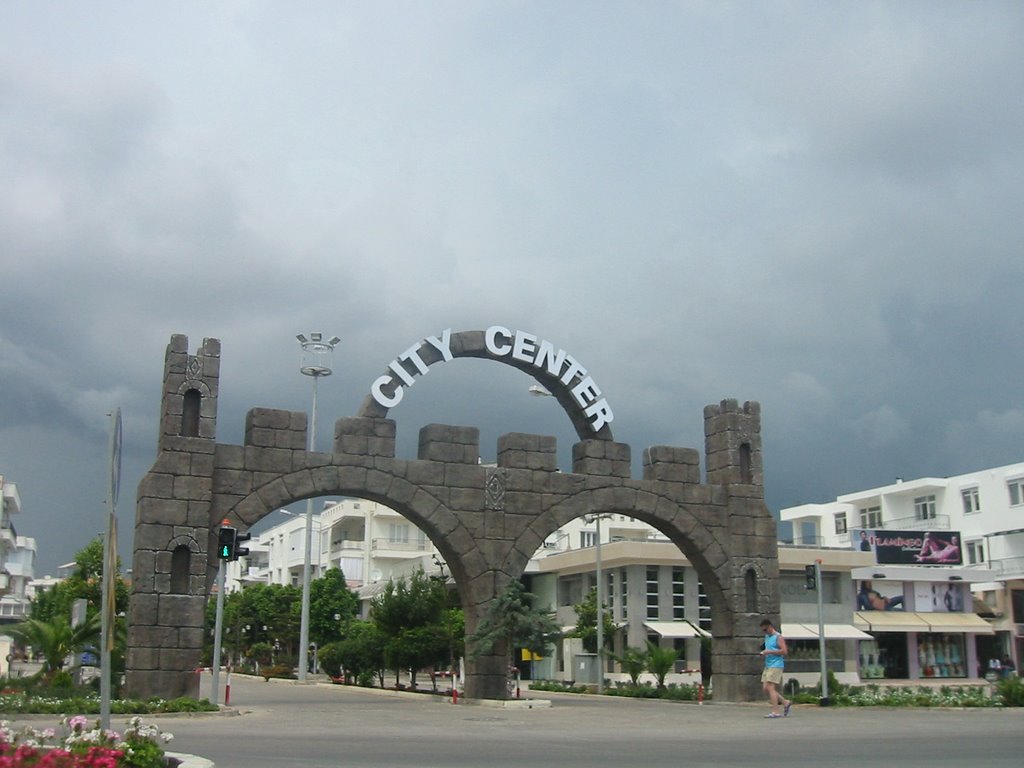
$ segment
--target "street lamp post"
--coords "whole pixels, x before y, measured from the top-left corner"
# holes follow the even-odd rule
[[[596,613],[598,675],[597,686],[597,694],[603,694],[603,682],[604,666],[603,662],[604,640],[604,594],[601,542],[601,520],[604,515],[600,514],[595,514],[584,519],[588,522],[593,521],[596,525],[595,558],[597,612]]]
[[[600,514],[594,514],[583,517],[587,523],[596,522],[595,560],[596,582],[597,655],[598,667],[597,694],[603,693],[603,682],[604,666],[603,662],[604,640],[604,591],[601,548],[602,544],[601,519],[606,515]],[[546,388],[535,384],[528,388],[529,394],[535,397],[554,397],[553,393]]]
[[[301,347],[301,373],[313,378],[313,394],[312,411],[309,429],[309,451],[313,452],[315,448],[317,405],[317,386],[319,378],[331,375],[333,350],[340,340],[336,335],[329,340],[324,340],[322,332],[312,332],[308,338],[302,334],[296,335]],[[301,612],[298,679],[301,683],[307,681],[309,630],[310,586],[311,555],[313,522],[313,499],[307,499]]]

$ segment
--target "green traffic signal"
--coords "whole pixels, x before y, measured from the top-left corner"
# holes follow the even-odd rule
[[[219,545],[218,550],[218,558],[222,560],[231,560],[235,559],[237,532],[236,528],[224,526],[220,528],[218,536]]]

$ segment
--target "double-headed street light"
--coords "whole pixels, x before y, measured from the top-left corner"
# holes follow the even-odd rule
[[[312,411],[308,433],[310,453],[315,450],[317,405],[317,387],[318,379],[333,374],[332,361],[334,348],[342,340],[336,335],[325,341],[321,332],[311,332],[308,339],[303,333],[296,336],[301,346],[301,357],[300,372],[313,378],[313,396]],[[298,679],[301,683],[306,681],[308,668],[310,588],[311,556],[313,521],[313,499],[307,499],[301,613]]]
[[[597,654],[598,668],[597,690],[598,694],[603,693],[603,687],[604,663],[603,659],[604,645],[604,591],[601,547],[602,543],[601,519],[610,515],[597,513],[584,516],[584,521],[588,524],[592,522],[596,524],[595,547],[596,607]],[[545,387],[535,384],[528,387],[529,394],[536,397],[554,397],[553,393]]]

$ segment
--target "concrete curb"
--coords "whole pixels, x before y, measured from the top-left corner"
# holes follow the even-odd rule
[[[178,768],[215,768],[215,764],[211,760],[194,755],[183,753],[169,752],[165,752],[165,756],[179,760]]]

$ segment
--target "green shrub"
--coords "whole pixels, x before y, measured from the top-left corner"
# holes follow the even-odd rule
[[[260,674],[268,681],[272,678],[295,679],[294,666],[285,664],[276,664],[278,665],[262,666]]]
[[[801,692],[801,687],[799,681],[795,678],[792,678],[787,681],[783,687],[783,692],[785,696],[791,699]]]
[[[998,682],[996,686],[996,695],[1004,707],[1020,707],[1024,706],[1024,679],[1017,677],[1011,677]]]
[[[220,709],[206,698],[198,700],[187,697],[181,697],[170,700],[151,700],[149,703],[151,713],[197,712],[208,711],[216,711]]]
[[[588,689],[586,685],[574,685],[565,683],[561,681],[549,680],[536,680],[530,682],[530,689],[536,691],[566,692],[569,693],[586,693]]]
[[[328,675],[332,677],[340,677],[342,668],[340,647],[340,643],[331,643],[323,646],[318,650],[317,658],[321,669]]]

